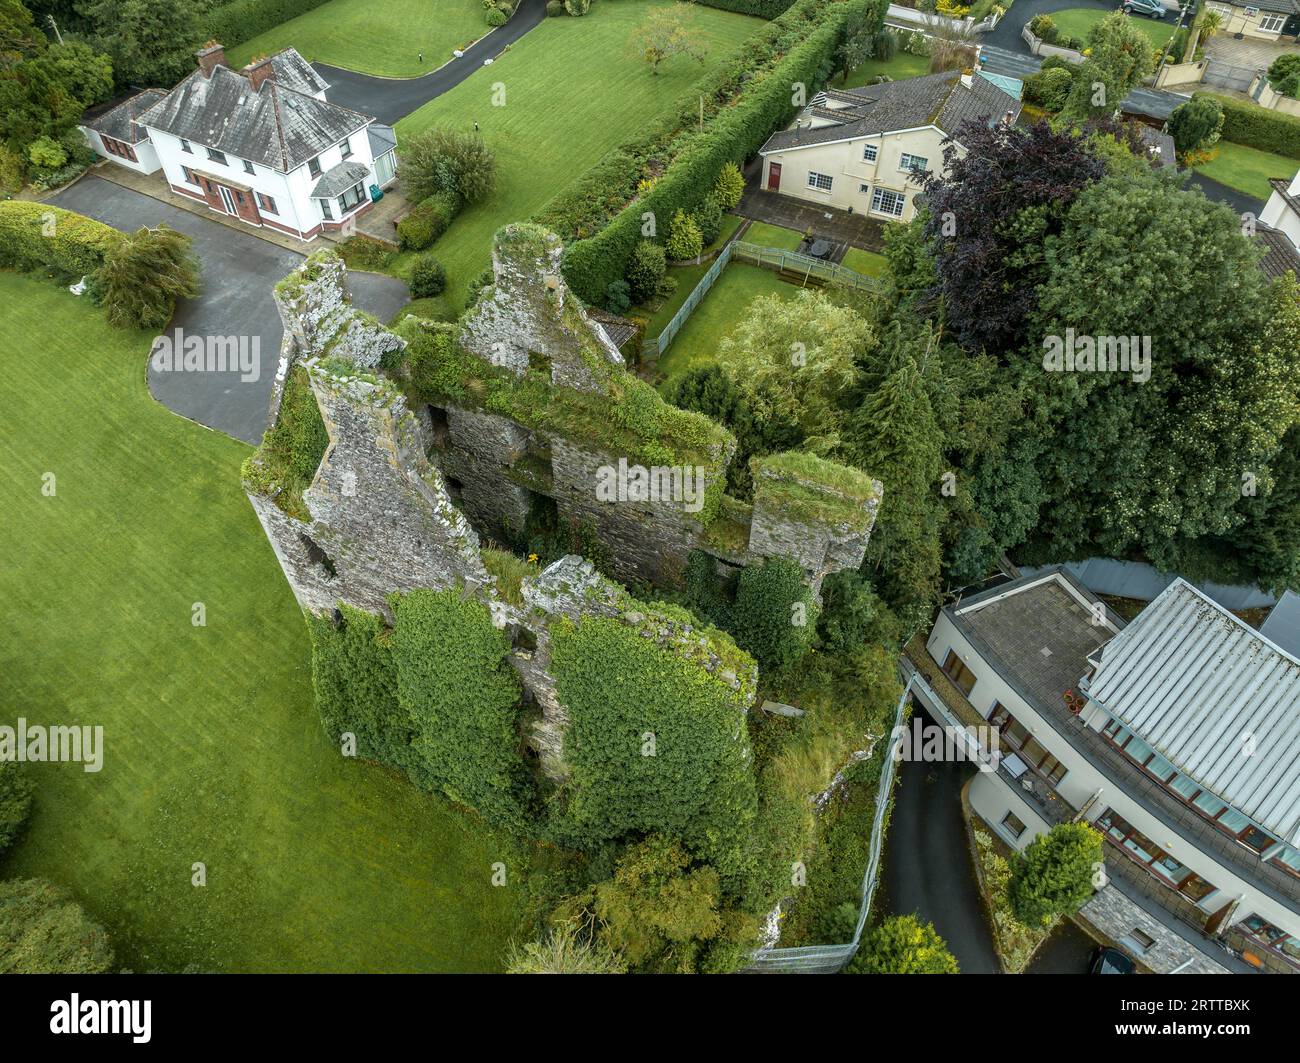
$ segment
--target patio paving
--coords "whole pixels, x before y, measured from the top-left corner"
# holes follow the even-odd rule
[[[1300,47],[1293,41],[1273,42],[1246,38],[1241,40],[1234,39],[1230,36],[1217,35],[1202,43],[1205,53],[1209,58],[1227,64],[1264,70],[1281,54],[1300,54]]]

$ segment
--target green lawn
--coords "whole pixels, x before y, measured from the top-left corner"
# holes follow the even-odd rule
[[[398,123],[399,141],[438,123],[467,129],[477,119],[487,143],[496,153],[499,166],[498,188],[490,199],[465,211],[431,250],[443,262],[448,276],[447,309],[452,314],[463,306],[466,284],[490,262],[491,237],[502,225],[528,219],[612,147],[629,138],[673,104],[708,69],[713,69],[764,24],[759,19],[693,5],[687,16],[708,49],[704,67],[683,55],[667,61],[656,77],[645,63],[627,56],[627,42],[652,8],[669,6],[669,0],[622,0],[596,3],[583,18],[548,18],[496,61]],[[505,106],[493,106],[494,85],[505,86]]]
[[[841,264],[858,273],[877,278],[882,276],[887,268],[887,261],[883,255],[877,253],[850,247],[846,252]]]
[[[774,271],[734,261],[727,266],[701,303],[687,321],[659,362],[659,373],[666,379],[671,379],[699,366],[716,361],[719,343],[742,318],[746,307],[758,296],[774,293],[785,296],[793,294],[795,287],[781,280]]]
[[[0,580],[5,639],[0,722],[101,725],[105,736],[104,770],[86,774],[79,765],[32,765],[37,791],[34,817],[23,840],[0,863],[3,877],[41,875],[67,886],[110,931],[121,964],[139,972],[192,964],[228,971],[459,971],[496,969],[515,922],[526,851],[496,836],[477,820],[376,767],[346,760],[326,741],[312,705],[307,637],[302,617],[238,481],[247,446],[171,414],[148,396],[144,372],[149,336],[109,330],[100,311],[53,284],[0,272],[0,354],[6,427],[0,439],[5,531]],[[490,887],[491,863],[501,860],[514,870],[511,888]],[[207,886],[191,886],[191,864],[206,863]],[[206,607],[206,627],[190,624],[195,601]],[[46,472],[56,476],[53,498],[40,490]]]
[[[1092,27],[1110,15],[1112,11],[1089,8],[1078,8],[1049,13],[1050,17],[1063,35],[1087,40]],[[1129,16],[1134,25],[1151,41],[1153,48],[1162,49],[1173,35],[1176,27],[1173,19],[1157,20],[1141,16]]]
[[[1220,140],[1212,150],[1217,152],[1216,157],[1194,168],[1208,177],[1261,200],[1267,201],[1272,191],[1268,178],[1291,178],[1299,165],[1296,160],[1250,147]]]
[[[803,239],[803,234],[794,230],[760,222],[753,222],[743,237],[744,241],[759,246],[793,251],[797,251]]]
[[[901,80],[929,73],[929,56],[918,56],[899,51],[889,60],[871,59],[851,71],[844,82],[832,81],[832,87],[841,88],[854,88],[874,83],[878,75],[886,75],[893,80]]]
[[[228,61],[232,67],[242,66],[255,56],[272,53],[293,45],[308,61],[317,61],[380,76],[411,77],[430,72],[452,58],[452,52],[489,32],[482,4],[477,0],[332,0],[228,51]]]

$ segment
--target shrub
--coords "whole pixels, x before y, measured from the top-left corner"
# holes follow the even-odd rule
[[[566,922],[551,930],[541,941],[527,943],[522,946],[512,943],[507,953],[505,964],[507,974],[621,974],[627,972],[627,964],[615,951],[599,941],[589,940],[583,936],[574,922]],[[557,0],[551,0],[555,7],[562,7]]]
[[[1219,140],[1224,122],[1223,109],[1215,98],[1208,96],[1199,96],[1173,109],[1167,124],[1167,132],[1173,137],[1177,151],[1180,156],[1188,153],[1207,149]]]
[[[629,260],[625,274],[632,301],[639,304],[645,302],[658,293],[658,287],[666,272],[666,257],[663,247],[648,241],[643,241],[638,244]]]
[[[433,255],[426,254],[419,257],[412,268],[409,286],[413,298],[426,298],[439,295],[445,290],[446,284],[445,268]]]
[[[713,186],[713,195],[726,211],[736,207],[743,195],[745,183],[743,174],[736,162],[728,161],[720,170]]]
[[[922,923],[914,914],[888,918],[865,933],[859,949],[846,970],[853,974],[959,974],[957,961],[948,950],[946,943],[929,923]]]
[[[100,222],[49,204],[23,201],[0,202],[0,265],[21,270],[48,269],[61,280],[72,280],[97,272],[109,250],[122,242],[122,234]]]
[[[500,9],[493,7],[486,12],[486,22],[489,27],[497,28],[505,25],[508,20],[508,16]]]
[[[422,201],[397,223],[397,231],[400,245],[405,250],[425,250],[447,230],[460,208],[460,199],[454,192],[436,192]]]
[[[1013,855],[1009,896],[1016,918],[1029,928],[1043,927],[1058,917],[1073,915],[1093,894],[1093,877],[1102,864],[1101,835],[1087,823],[1056,824],[1047,834],[1036,837],[1026,849]]]
[[[14,194],[20,191],[24,183],[25,166],[22,157],[0,143],[0,193]]]
[[[1209,96],[1218,101],[1223,110],[1224,122],[1221,135],[1224,140],[1300,160],[1300,118],[1264,108],[1252,103],[1205,93],[1194,93],[1193,99]]]
[[[674,260],[681,261],[695,258],[701,254],[703,247],[703,238],[699,227],[694,217],[683,210],[679,209],[674,216],[666,246],[666,254]]]
[[[1050,44],[1055,43],[1059,34],[1054,21],[1049,15],[1041,14],[1033,17],[1029,20],[1028,27],[1033,35]]]
[[[895,31],[888,29],[883,29],[875,37],[873,52],[876,59],[887,61],[891,59],[897,54],[899,48],[899,36]]]
[[[113,963],[113,954],[105,931],[91,920],[67,892],[41,879],[16,879],[0,882],[0,974],[95,974],[109,971]]]
[[[710,247],[716,242],[720,235],[724,212],[721,205],[713,195],[708,195],[693,214],[704,247]]]
[[[1036,104],[1052,114],[1058,112],[1063,108],[1068,97],[1073,83],[1073,74],[1070,69],[1063,67],[1055,67],[1041,71],[1025,79],[1024,85],[1025,97],[1030,103]]]
[[[14,761],[0,761],[0,855],[16,840],[30,813],[34,786],[22,765]]]
[[[219,40],[228,48],[245,42],[294,18],[315,9],[329,0],[237,0],[214,8],[201,18],[202,29],[196,40]]]
[[[1293,98],[1300,98],[1300,53],[1283,53],[1272,62],[1267,71],[1267,78],[1270,85],[1277,93]]]
[[[818,618],[817,606],[799,565],[788,558],[769,557],[759,564],[748,564],[739,577],[733,611],[733,630],[738,644],[754,656],[764,668],[782,669],[798,661],[811,646]]]
[[[612,313],[621,315],[627,312],[632,304],[629,285],[625,280],[620,279],[611,283],[606,291],[605,308]]]
[[[818,622],[819,637],[827,649],[835,653],[843,653],[859,647],[863,644],[877,617],[881,604],[872,591],[870,580],[855,570],[845,570],[828,575],[822,585],[822,609]]]
[[[412,136],[402,147],[402,176],[406,195],[417,202],[438,192],[452,194],[469,203],[478,202],[490,195],[495,186],[497,173],[495,156],[478,132],[457,130],[446,126],[436,126]]]
[[[588,11],[590,7],[590,0],[564,0],[564,6],[568,15],[578,17],[585,15]]]
[[[557,17],[565,14],[564,6],[561,0],[548,0],[546,7],[546,12],[548,17]]]
[[[46,135],[38,138],[28,145],[27,152],[28,158],[33,166],[47,170],[53,170],[63,166],[67,160],[67,153],[58,142]]]
[[[191,251],[192,238],[162,224],[155,228],[142,228],[116,245],[106,254],[104,264],[95,276],[109,324],[115,327],[162,329],[170,321],[178,298],[193,298],[199,292],[199,263]]]

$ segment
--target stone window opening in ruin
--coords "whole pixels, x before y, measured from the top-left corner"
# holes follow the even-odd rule
[[[513,649],[532,654],[537,651],[537,637],[535,633],[519,624],[515,629],[512,640]]]
[[[300,533],[299,538],[306,551],[308,559],[312,564],[320,568],[328,581],[337,577],[337,567],[327,553],[309,536],[305,533]]]
[[[546,354],[529,350],[528,358],[528,368],[530,372],[538,372],[543,374],[550,380],[552,370],[551,363],[551,358]]]
[[[454,503],[460,503],[463,493],[463,482],[454,477],[444,475],[444,482],[448,495]]]
[[[430,434],[430,450],[446,451],[449,439],[449,424],[447,411],[440,407],[429,405],[425,407],[427,415]]]

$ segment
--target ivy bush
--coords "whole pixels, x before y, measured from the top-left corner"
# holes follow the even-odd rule
[[[798,661],[811,646],[816,628],[818,610],[810,589],[805,585],[801,567],[789,558],[769,557],[760,564],[750,564],[741,572],[732,611],[733,629],[737,642],[765,668],[782,669]]]
[[[571,771],[567,805],[556,831],[581,849],[655,831],[681,839],[690,852],[718,868],[725,890],[741,889],[747,864],[746,846],[756,817],[756,798],[742,701],[724,679],[707,673],[702,666],[665,649],[618,620],[587,617],[576,623],[562,621],[552,626],[552,665],[559,699],[569,710],[571,721],[565,735],[563,757]]]
[[[299,519],[311,519],[301,495],[311,482],[328,446],[329,438],[305,368],[296,365],[286,380],[279,416],[275,424],[267,430],[257,451],[244,463],[243,476],[245,484],[257,494],[267,494],[278,488],[274,503],[285,513]]]

